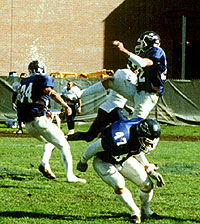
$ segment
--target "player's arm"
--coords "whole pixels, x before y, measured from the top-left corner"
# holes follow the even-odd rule
[[[113,46],[114,46],[121,52],[135,65],[139,66],[140,67],[152,66],[153,65],[153,61],[151,59],[147,58],[143,58],[129,51],[125,48],[123,43],[117,40],[113,41]]]
[[[145,155],[144,152],[142,152],[136,155],[133,156],[145,167],[146,165],[146,167],[150,165],[150,164]]]
[[[15,112],[17,109],[16,101],[17,97],[17,92],[13,92],[12,99],[12,108]]]
[[[87,170],[88,166],[88,164],[87,163],[89,159],[90,159],[99,152],[101,152],[105,150],[100,146],[98,145],[101,144],[101,138],[100,138],[95,142],[90,144],[86,150],[85,151],[78,163],[77,165],[77,169],[82,172],[85,172]]]
[[[78,110],[77,111],[79,115],[81,113],[82,101],[80,97],[78,100]]]
[[[158,187],[162,187],[165,183],[163,178],[161,174],[155,171],[156,170],[160,168],[154,164],[150,164],[147,159],[144,153],[142,151],[141,153],[134,156],[144,167],[145,170],[149,176],[157,181],[157,185]]]
[[[48,95],[57,103],[65,107],[66,109],[67,115],[71,115],[72,111],[71,109],[67,104],[57,92],[50,87],[46,87],[43,91],[44,91],[44,93]]]

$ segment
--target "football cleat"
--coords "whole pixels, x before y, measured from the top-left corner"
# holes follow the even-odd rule
[[[141,217],[136,215],[132,215],[131,217],[131,221],[134,223],[141,223]]]
[[[43,175],[44,176],[49,179],[55,179],[56,177],[54,173],[52,172],[50,168],[49,169],[45,168],[45,165],[44,167],[41,163],[39,166],[39,170]]]
[[[86,183],[86,180],[84,179],[79,178],[75,176],[69,179],[67,179],[67,183]]]
[[[70,141],[85,140],[86,140],[85,133],[83,132],[77,132],[71,135],[69,135],[67,140]]]
[[[162,216],[159,215],[155,213],[152,214],[148,217],[151,219],[162,219]]]
[[[150,219],[162,219],[162,216],[159,215],[154,212],[151,214],[149,214],[145,213],[143,209],[141,209],[141,216],[143,221],[145,218]]]
[[[74,129],[70,129],[68,133],[68,135],[70,135],[74,134]]]
[[[19,129],[16,131],[16,134],[23,134],[23,130]]]
[[[88,164],[86,163],[82,163],[80,160],[77,165],[77,170],[81,171],[82,172],[86,172],[87,168],[88,168]]]

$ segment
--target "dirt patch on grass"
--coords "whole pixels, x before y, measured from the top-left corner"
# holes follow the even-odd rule
[[[30,135],[26,133],[20,134],[9,132],[0,132],[0,137],[18,137],[25,138],[32,137]]]
[[[164,135],[166,136],[161,136],[160,139],[162,141],[200,141],[200,136],[180,136],[168,135]],[[0,137],[8,137],[25,138],[29,138],[31,137],[28,133],[18,134],[10,132],[1,132],[0,130]]]
[[[200,136],[172,136],[168,135],[170,136],[161,136],[160,139],[162,141],[200,141]]]

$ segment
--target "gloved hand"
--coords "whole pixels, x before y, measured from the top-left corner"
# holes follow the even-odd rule
[[[86,163],[82,163],[80,160],[77,165],[77,170],[81,171],[82,172],[86,172],[87,168],[88,168],[88,164]]]
[[[161,165],[159,164],[151,164],[151,163],[147,166],[145,166],[145,171],[146,169],[147,173],[151,172],[153,169],[154,171],[160,169]]]
[[[164,179],[163,178],[161,174],[153,170],[148,173],[149,176],[157,181],[157,186],[159,187],[163,187],[161,186],[165,185]]]

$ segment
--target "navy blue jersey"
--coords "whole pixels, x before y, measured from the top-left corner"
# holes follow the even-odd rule
[[[137,154],[140,152],[140,144],[138,140],[138,135],[136,129],[136,127],[140,120],[143,120],[140,118],[134,118],[129,120],[117,121],[103,131],[102,136],[102,146],[104,150],[104,151],[97,154],[103,161],[109,162],[115,164],[123,162],[127,158],[132,155]]]
[[[20,114],[21,112],[22,121],[25,122],[31,121],[36,117],[46,115],[46,112],[48,108],[49,100],[49,95],[45,94],[43,90],[47,87],[54,87],[54,79],[48,75],[46,74],[42,74],[36,73],[38,74],[31,75],[30,77],[26,78],[21,81],[21,86],[20,90],[21,98],[19,109]]]
[[[159,93],[160,96],[163,95],[164,85],[165,79],[166,81],[167,66],[166,57],[165,53],[162,48],[158,47],[150,47],[144,54],[142,57],[151,59],[153,61],[153,65],[152,66],[148,66],[140,69],[140,73],[138,77],[138,89],[139,91],[144,90],[148,92],[155,92]],[[155,88],[152,88],[152,83]]]

